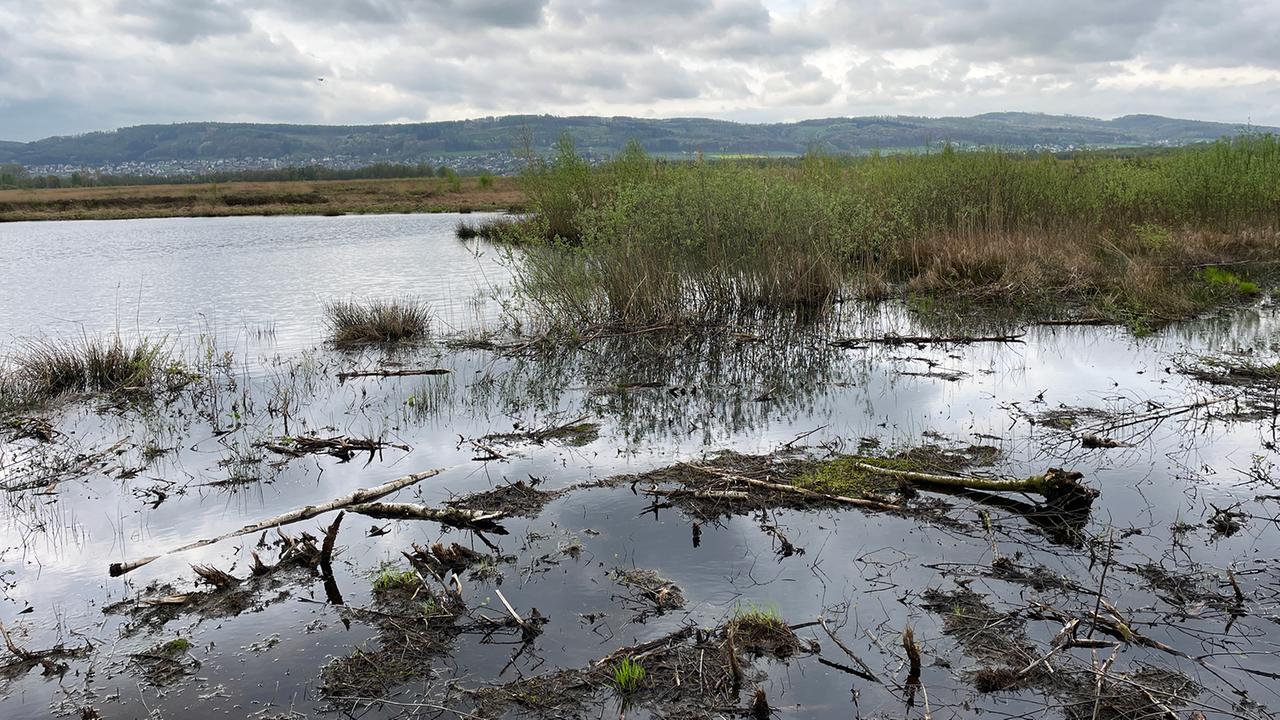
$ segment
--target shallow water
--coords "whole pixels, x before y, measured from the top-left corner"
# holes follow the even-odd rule
[[[1208,408],[1114,432],[1133,447],[1087,450],[1068,434],[1028,422],[1026,416],[1063,405],[1142,412],[1223,394],[1176,373],[1174,362],[1239,346],[1268,346],[1278,319],[1268,307],[1177,325],[1141,340],[1116,327],[1032,327],[1018,343],[840,350],[811,337],[769,336],[759,343],[602,343],[580,350],[515,357],[432,344],[394,354],[326,349],[321,309],[329,299],[414,293],[432,301],[441,333],[492,325],[507,273],[493,252],[452,239],[456,216],[192,219],[0,225],[0,247],[27,261],[0,266],[0,339],[124,329],[171,339],[177,350],[196,358],[205,378],[158,408],[113,408],[97,400],[71,405],[56,416],[60,436],[50,446],[15,440],[1,446],[0,483],[29,479],[55,458],[126,444],[101,467],[49,489],[8,493],[0,534],[0,618],[28,650],[91,641],[96,649],[59,676],[42,676],[39,667],[0,684],[0,717],[33,718],[95,706],[107,717],[235,717],[284,713],[394,716],[452,679],[467,688],[577,666],[692,622],[712,628],[744,604],[771,607],[792,624],[830,616],[848,643],[890,686],[875,685],[804,658],[761,666],[770,703],[785,717],[918,716],[924,707],[904,708],[899,633],[912,624],[925,649],[924,683],[934,716],[1039,713],[1064,701],[1041,692],[977,694],[964,672],[976,666],[943,631],[943,618],[920,608],[922,592],[966,582],[1000,608],[1022,611],[1038,600],[1060,607],[1079,594],[984,577],[995,553],[1097,588],[1145,634],[1212,665],[1130,645],[1115,663],[1117,672],[1147,664],[1180,669],[1206,686],[1198,701],[1208,716],[1266,716],[1241,698],[1276,707],[1274,642],[1278,576],[1274,489],[1246,474],[1275,462],[1274,422],[1217,420]],[[530,649],[464,634],[434,670],[397,691],[395,706],[324,698],[316,682],[327,661],[376,644],[367,622],[345,623],[316,578],[305,578],[232,617],[179,616],[158,628],[137,629],[107,608],[156,582],[191,589],[193,563],[206,563],[245,577],[257,534],[163,558],[119,579],[107,576],[107,563],[150,554],[430,467],[445,471],[394,498],[430,503],[534,476],[552,490],[728,450],[767,454],[794,440],[817,453],[856,451],[868,438],[892,447],[992,445],[1002,451],[995,472],[1021,477],[1058,466],[1080,471],[1103,494],[1071,544],[1007,510],[948,495],[950,524],[868,512],[780,510],[767,516],[804,553],[780,558],[760,516],[736,516],[701,525],[696,543],[691,520],[676,509],[645,512],[652,499],[626,486],[578,490],[559,497],[534,518],[505,520],[501,591],[520,610],[535,608],[552,619]],[[429,522],[376,522],[353,514],[344,520],[334,564],[339,587],[350,606],[369,605],[371,574],[415,543],[477,541]],[[1137,570],[1147,565],[1199,570],[1217,592],[1231,594],[1225,568],[1233,566],[1248,608],[1224,630],[1224,613],[1194,600],[1174,602]],[[685,609],[639,622],[607,572],[617,567],[653,569],[683,588]],[[256,445],[302,431],[390,440],[408,446],[344,462],[324,455],[287,459]],[[499,446],[503,460],[476,461],[482,436],[554,425],[584,417],[600,424],[599,436],[579,446],[553,441]],[[155,686],[141,677],[128,658],[176,637],[188,638],[199,667],[177,683]],[[849,320],[841,334],[916,333],[904,312],[885,306]],[[338,381],[338,371],[392,362],[450,369],[448,375]],[[1215,537],[1204,524],[1214,509],[1236,505],[1251,516],[1232,537]],[[501,616],[491,582],[465,582],[465,598]],[[819,629],[806,628],[830,661],[849,662]],[[1060,625],[1035,621],[1027,632],[1043,648]],[[291,527],[319,534],[330,514]],[[1114,557],[1107,563],[1095,540],[1115,537]],[[367,538],[371,524],[391,532]],[[220,485],[236,474],[252,482]]]

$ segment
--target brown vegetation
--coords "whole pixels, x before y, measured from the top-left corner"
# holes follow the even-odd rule
[[[317,215],[431,212],[457,212],[511,209],[523,206],[524,196],[511,178],[490,178],[490,187],[483,187],[478,178],[461,179],[461,190],[452,190],[447,179],[439,178],[324,181],[246,182],[17,190],[0,190],[0,222],[31,220],[100,219],[201,216],[268,215]]]

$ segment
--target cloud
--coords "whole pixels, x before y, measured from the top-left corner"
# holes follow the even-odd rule
[[[165,44],[188,44],[200,38],[244,33],[250,29],[249,19],[240,8],[222,0],[185,0],[179,3],[166,0],[119,0],[115,7],[125,26],[135,28],[145,35]]]
[[[1108,116],[1140,112],[1280,125],[1280,5],[1266,0],[1080,0],[859,0],[431,0],[0,0],[0,139],[20,139],[143,123],[200,120],[357,123],[450,119],[509,113],[694,116],[771,121],[854,114],[968,114],[1009,109]]]

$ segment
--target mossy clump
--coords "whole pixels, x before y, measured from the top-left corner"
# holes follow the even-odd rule
[[[1210,266],[1200,271],[1199,276],[1211,289],[1239,295],[1256,295],[1262,291],[1257,283],[1243,279],[1236,274],[1218,267]]]
[[[849,497],[864,497],[885,494],[899,488],[899,482],[892,477],[865,470],[859,464],[867,464],[894,470],[919,471],[918,463],[906,458],[868,458],[857,456],[843,456],[822,462],[810,471],[802,474],[794,482],[795,486],[824,493]]]
[[[158,649],[161,655],[176,655],[184,653],[190,650],[192,646],[191,642],[185,638],[179,637],[162,644]]]
[[[738,604],[730,621],[731,627],[736,631],[742,631],[746,632],[764,630],[774,630],[785,627],[781,615],[775,605],[761,606],[752,603],[746,605]]]

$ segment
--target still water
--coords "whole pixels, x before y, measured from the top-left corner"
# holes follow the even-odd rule
[[[743,606],[768,607],[794,625],[825,616],[885,683],[870,683],[807,658],[759,664],[770,703],[783,717],[922,716],[922,705],[904,705],[901,629],[912,624],[927,659],[922,678],[934,717],[1059,712],[1066,699],[1047,690],[978,694],[967,674],[978,663],[920,596],[963,583],[1021,623],[1031,604],[1081,605],[1080,592],[990,577],[995,556],[1070,580],[1063,586],[1096,588],[1144,634],[1200,660],[1133,645],[1122,651],[1114,670],[1131,674],[1148,665],[1179,670],[1204,686],[1195,699],[1164,698],[1184,712],[1266,718],[1261,706],[1278,706],[1273,613],[1280,563],[1269,470],[1276,457],[1272,419],[1224,420],[1205,410],[1132,424],[1113,433],[1124,447],[1086,449],[1077,436],[1028,420],[1065,407],[1136,416],[1220,396],[1177,371],[1179,363],[1245,346],[1269,358],[1277,319],[1267,307],[1177,325],[1140,340],[1118,327],[1032,327],[1017,343],[837,349],[815,336],[769,335],[761,342],[614,343],[515,356],[439,342],[401,351],[342,352],[324,345],[323,305],[338,298],[416,295],[432,303],[441,339],[499,328],[510,275],[501,251],[453,239],[457,215],[242,218],[0,224],[0,347],[20,348],[25,338],[112,331],[166,338],[203,376],[165,405],[127,408],[89,399],[51,413],[58,434],[51,444],[13,438],[0,443],[0,481],[9,488],[46,475],[57,483],[6,493],[0,535],[0,618],[24,649],[93,647],[56,675],[20,663],[0,672],[0,718],[76,716],[90,706],[106,717],[393,717],[444,692],[466,713],[465,690],[577,666],[692,623],[714,628]],[[431,467],[444,472],[392,498],[429,504],[531,478],[553,491],[729,450],[766,455],[791,443],[818,456],[867,448],[990,446],[1000,455],[988,472],[1021,477],[1059,466],[1079,471],[1102,495],[1073,543],[1063,543],[1017,514],[965,497],[944,497],[952,523],[857,510],[779,510],[698,523],[623,483],[557,495],[539,514],[504,521],[509,534],[498,538],[502,592],[518,610],[537,609],[551,620],[531,647],[469,634],[392,692],[395,705],[325,696],[321,670],[335,659],[380,647],[373,625],[330,604],[318,576],[285,582],[231,612],[178,612],[160,619],[138,612],[138,598],[186,593],[194,589],[193,563],[247,576],[257,534],[162,558],[124,577],[108,577],[107,564],[151,554]],[[370,605],[372,577],[385,565],[405,567],[402,550],[443,540],[487,550],[466,534],[421,521],[385,522],[352,515],[344,520],[334,560],[336,581],[349,606]],[[381,439],[403,446],[345,461],[323,454],[289,459],[262,447],[284,436],[304,433]],[[683,609],[641,619],[609,571],[650,568],[683,589]],[[840,334],[919,333],[903,311],[884,306],[850,318]],[[578,442],[485,439],[584,419],[600,430]],[[191,642],[176,679],[147,674],[147,656],[175,637]],[[387,366],[444,368],[448,375],[338,380],[338,372]],[[491,580],[465,582],[467,604],[501,617]],[[1205,527],[1215,508],[1239,508],[1244,527],[1228,536]],[[1245,599],[1229,619],[1207,596],[1230,595],[1229,565]],[[847,665],[848,659],[811,625],[799,634],[820,641],[822,658]],[[1061,624],[1031,622],[1026,631],[1044,651]],[[783,557],[764,525],[774,525],[805,553]],[[1185,573],[1202,592],[1181,591],[1154,568]],[[285,529],[320,534],[332,513]],[[103,457],[80,472],[71,458]],[[1114,539],[1100,560],[1097,539]]]

